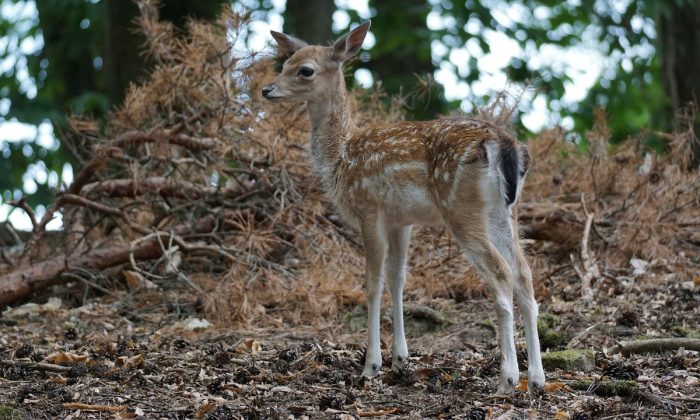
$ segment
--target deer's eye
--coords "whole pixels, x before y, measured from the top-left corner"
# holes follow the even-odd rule
[[[309,77],[313,75],[314,73],[314,69],[304,66],[305,67],[301,67],[298,72],[297,75],[300,75],[304,77]]]

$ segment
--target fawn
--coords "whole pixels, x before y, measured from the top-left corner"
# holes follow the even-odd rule
[[[408,122],[359,128],[353,122],[348,103],[342,64],[359,51],[370,26],[368,20],[328,47],[308,45],[303,41],[271,30],[280,50],[288,57],[279,76],[261,90],[264,97],[272,101],[306,102],[311,123],[310,152],[314,169],[319,175],[327,194],[346,221],[358,227],[362,236],[366,258],[366,296],[368,311],[368,344],[363,377],[373,377],[378,374],[382,363],[380,344],[380,305],[384,277],[388,280],[392,300],[393,324],[392,369],[399,369],[406,365],[409,355],[404,332],[402,299],[411,226],[445,224],[495,297],[501,358],[500,393],[509,392],[518,382],[519,374],[514,341],[513,292],[522,311],[528,352],[528,381],[531,392],[543,387],[545,379],[541,361],[537,326],[538,306],[534,297],[531,271],[518,242],[517,222],[512,215],[512,209],[522,189],[529,159],[526,147],[515,141],[505,130],[483,121],[466,118]]]

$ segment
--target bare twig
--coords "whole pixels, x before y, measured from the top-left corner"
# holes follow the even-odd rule
[[[120,210],[116,208],[105,205],[88,199],[82,196],[70,193],[66,193],[62,195],[64,203],[71,204],[79,206],[86,207],[99,212],[118,217],[126,219],[126,215]]]
[[[77,280],[85,284],[86,286],[91,287],[113,297],[118,297],[118,295],[111,291],[83,277],[73,273],[62,273],[61,277],[69,279]]]
[[[37,221],[34,213],[32,208],[27,202],[25,197],[23,197],[17,201],[10,201],[6,203],[9,205],[18,208],[22,209],[26,213],[30,220],[32,225],[33,231],[37,231]]]

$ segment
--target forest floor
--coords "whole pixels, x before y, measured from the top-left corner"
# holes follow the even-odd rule
[[[377,379],[360,379],[364,341],[364,310],[359,305],[336,323],[319,320],[316,325],[259,329],[253,327],[237,330],[219,327],[199,318],[200,302],[181,293],[181,300],[173,302],[163,290],[115,291],[82,303],[53,297],[44,304],[32,303],[6,310],[0,320],[0,418],[309,418],[399,417],[404,418],[555,418],[559,419],[628,418],[700,418],[700,359],[697,352],[681,350],[625,355],[609,352],[618,341],[674,335],[696,337],[700,312],[700,295],[697,282],[675,283],[661,268],[640,278],[603,279],[592,304],[585,306],[579,298],[562,292],[541,298],[541,329],[543,348],[593,349],[594,358],[561,369],[545,366],[548,385],[542,394],[529,396],[524,379],[511,395],[495,396],[500,362],[494,332],[495,315],[489,300],[439,299],[423,302],[407,302],[410,367],[398,374],[390,370],[390,346],[384,346],[384,367]],[[518,340],[520,370],[525,373],[527,363],[522,332]],[[390,319],[385,319],[383,337],[390,344]],[[75,296],[77,290],[62,289],[62,293]]]

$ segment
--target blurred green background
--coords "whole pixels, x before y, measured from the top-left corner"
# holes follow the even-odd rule
[[[491,95],[503,89],[522,93],[518,122],[521,140],[544,128],[560,125],[577,134],[583,148],[586,144],[585,133],[592,125],[594,108],[606,108],[612,143],[640,135],[647,143],[662,151],[663,143],[656,131],[671,130],[680,123],[676,112],[700,97],[700,0],[482,0],[249,0],[230,2],[215,0],[162,0],[160,18],[170,20],[182,31],[188,18],[213,19],[224,5],[251,12],[252,21],[239,48],[262,49],[269,43],[268,29],[282,30],[313,43],[325,44],[366,19],[372,19],[371,33],[353,69],[352,83],[372,89],[379,83],[390,93],[402,94],[408,118],[424,119],[461,109],[467,112],[486,103]],[[4,203],[24,197],[40,213],[62,183],[70,181],[73,167],[80,164],[80,151],[63,142],[69,114],[104,119],[111,108],[120,104],[129,83],[137,82],[152,64],[140,53],[144,37],[133,30],[139,7],[128,0],[0,0],[0,196],[0,221],[6,219],[12,208]],[[695,118],[695,133],[700,132],[700,119]],[[700,152],[696,147],[694,165],[699,162]],[[27,228],[17,214],[18,226]]]

